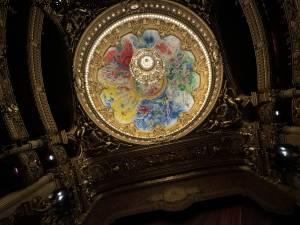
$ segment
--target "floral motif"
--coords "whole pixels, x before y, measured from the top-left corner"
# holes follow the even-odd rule
[[[183,112],[187,112],[194,106],[194,101],[192,93],[199,87],[200,82],[200,78],[198,74],[194,72],[193,68],[195,61],[193,54],[189,51],[185,51],[180,48],[181,44],[179,38],[172,36],[160,37],[159,33],[155,30],[147,30],[139,37],[131,33],[122,37],[119,44],[108,49],[103,58],[103,67],[98,70],[98,80],[104,88],[101,94],[101,100],[104,105],[113,110],[115,119],[122,124],[127,124],[134,123],[137,129],[141,131],[151,131],[158,125],[165,127],[173,126],[177,122],[179,114]],[[159,54],[165,65],[165,82],[159,82],[154,85],[147,85],[137,82],[133,77],[130,72],[129,66],[134,52],[141,48],[151,49],[155,49]]]

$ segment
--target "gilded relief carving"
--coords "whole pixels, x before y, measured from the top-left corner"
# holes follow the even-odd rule
[[[98,127],[113,136],[127,142],[139,144],[149,144],[173,140],[183,136],[190,132],[204,120],[214,106],[222,84],[222,62],[215,37],[203,20],[188,9],[180,5],[166,1],[149,2],[145,1],[125,7],[117,5],[99,15],[87,29],[82,37],[75,54],[74,67],[79,101],[87,114]]]

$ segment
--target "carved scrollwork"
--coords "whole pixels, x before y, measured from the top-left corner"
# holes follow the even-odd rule
[[[74,9],[69,11],[65,14],[63,20],[62,18],[62,23],[65,30],[68,35],[68,39],[70,46],[71,50],[75,50],[76,45],[79,40],[80,36],[83,32],[92,19],[93,17],[91,11],[84,8],[76,8]]]
[[[40,161],[36,152],[34,151],[26,151],[28,152],[23,152],[18,155],[18,157],[20,160],[22,164],[22,165],[25,169],[26,173],[25,177],[27,185],[28,184],[30,184],[34,182],[40,178],[43,174],[44,173],[41,162]]]
[[[186,5],[198,14],[203,18],[204,18],[207,23],[210,24],[210,20],[211,16],[210,16],[212,1],[204,0],[177,0],[177,1],[182,3]]]
[[[242,109],[250,103],[250,99],[245,96],[237,96],[232,88],[225,82],[224,86],[219,98],[216,106],[214,110],[208,118],[206,122],[196,130],[197,133],[202,132],[206,132],[210,133],[221,132],[222,129],[229,128],[241,121],[243,114]]]
[[[55,159],[56,159],[58,165],[62,165],[67,163],[68,158],[67,154],[63,146],[59,145],[52,145],[54,146],[49,146],[49,152],[50,150],[51,154],[53,154]]]
[[[33,1],[33,5],[43,7],[49,7],[51,2],[53,1],[51,0],[33,0],[32,3]]]
[[[150,204],[154,204],[157,208],[161,208],[165,210],[171,211],[175,211],[184,210],[195,202],[197,201],[197,197],[201,192],[199,188],[197,187],[188,187],[190,188],[184,187],[172,187],[165,189],[163,192],[151,195],[148,199],[149,199]]]
[[[79,157],[73,165],[74,165],[78,179],[78,184],[81,190],[82,195],[86,201],[86,203],[91,204],[93,201],[96,194],[95,189],[95,183],[101,182],[102,181],[104,176],[103,173],[104,169],[99,166],[101,165],[88,165],[85,160],[81,157]]]
[[[71,137],[77,144],[79,149],[85,154],[89,156],[103,155],[104,154],[117,152],[121,150],[126,149],[133,147],[133,145],[121,141],[107,134],[95,125],[85,114],[81,109],[79,105],[77,105],[77,123],[73,133]]]
[[[279,131],[278,127],[277,127],[273,125],[264,125],[266,126],[262,126],[262,128],[260,132],[261,139],[261,144],[266,152],[267,149],[272,149],[279,141]],[[266,166],[268,166],[267,164]]]
[[[300,125],[300,98],[298,97],[294,97],[292,101],[292,112],[293,120],[294,124],[299,125]]]
[[[292,56],[293,77],[293,81],[296,86],[299,86],[300,82],[300,28],[299,30],[300,26],[299,27],[300,21],[300,15],[299,17],[300,8],[299,1],[293,0],[286,0],[283,5],[285,10],[286,16],[289,23],[289,29],[291,38]]]
[[[254,171],[258,172],[259,168],[258,167],[258,162],[260,157],[259,154],[260,150],[261,152],[259,141],[258,142],[259,136],[259,128],[258,123],[245,123],[241,129],[240,130],[240,134],[245,138],[245,142],[243,146],[242,145],[243,151],[243,157],[248,166]]]
[[[80,37],[93,18],[97,16],[101,12],[107,8],[99,2],[95,1],[79,1],[79,0],[59,2],[60,7],[52,7],[51,0],[35,0],[35,4],[42,8],[57,24],[63,31],[70,49],[73,53],[75,50],[75,48]]]
[[[258,107],[258,111],[259,117],[261,122],[265,124],[269,124],[273,122],[274,120],[274,109],[275,103],[273,102],[268,102],[263,104],[262,104]]]
[[[127,177],[133,178],[142,174],[148,171],[158,171],[162,168],[168,166],[173,168],[178,164],[183,164],[196,165],[202,162],[221,158],[225,155],[230,156],[234,158],[238,158],[240,154],[240,146],[244,145],[244,138],[238,135],[233,134],[229,136],[229,134],[217,139],[206,137],[204,142],[201,141],[197,144],[193,144],[188,147],[183,147],[188,145],[182,144],[182,147],[178,148],[179,147],[174,148],[170,147],[161,152],[159,149],[147,149],[139,151],[139,153],[133,153],[129,151],[119,156],[112,155],[103,159],[99,158],[96,162],[90,163],[85,165],[84,174],[93,185],[105,184],[109,180]],[[227,147],[224,148],[226,142]]]
[[[52,171],[54,175],[57,180],[57,182],[62,189],[65,190],[64,196],[66,201],[68,201],[69,207],[67,210],[63,210],[57,211],[57,200],[55,200],[55,194],[51,197],[53,206],[47,211],[43,215],[41,220],[43,224],[55,225],[60,224],[65,225],[67,224],[74,225],[81,214],[83,209],[83,204],[80,193],[81,191],[78,182],[78,177],[75,171],[76,171],[74,167],[74,162],[69,161],[58,166]]]
[[[39,196],[37,196],[19,205],[14,212],[10,216],[0,220],[0,224],[3,225],[11,225],[16,224],[16,221],[25,216],[38,215],[40,215],[48,212],[53,206],[51,199]]]

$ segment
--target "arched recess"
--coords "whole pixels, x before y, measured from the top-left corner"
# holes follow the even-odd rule
[[[75,109],[74,105],[72,89],[72,57],[68,47],[65,35],[58,25],[49,15],[46,14],[43,22],[43,28],[41,46],[41,60],[43,75],[43,79],[48,102],[54,119],[56,123],[58,130],[69,130],[73,126]]]
[[[23,120],[20,113],[18,105],[16,101],[12,86],[10,79],[9,69],[7,64],[6,51],[6,32],[7,12],[8,6],[0,6],[0,19],[1,17],[0,26],[0,112],[2,115],[2,117],[8,131],[9,136],[12,141],[22,140],[28,138],[28,133]],[[1,136],[0,138],[0,144],[2,143]]]
[[[234,89],[240,94],[251,95],[251,92],[257,91],[256,62],[255,51],[249,27],[240,4],[233,1],[220,1],[214,0],[213,3],[211,12],[212,21],[211,26],[214,27],[214,31],[219,41],[224,60],[224,74],[227,78]]]
[[[257,86],[259,92],[263,92],[271,89],[271,78],[270,61],[268,49],[268,44],[265,32],[263,25],[255,0],[239,0],[249,26],[254,46],[255,50],[256,59],[257,73]]]

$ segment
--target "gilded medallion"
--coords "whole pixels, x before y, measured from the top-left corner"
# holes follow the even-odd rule
[[[126,5],[122,4],[115,5],[97,17],[86,30],[78,45],[74,60],[74,72],[76,83],[77,96],[83,108],[92,121],[103,130],[115,137],[131,143],[142,144],[150,144],[177,139],[187,134],[203,122],[212,109],[218,97],[222,81],[222,61],[214,35],[204,21],[191,11],[180,4],[168,1],[143,1]]]

